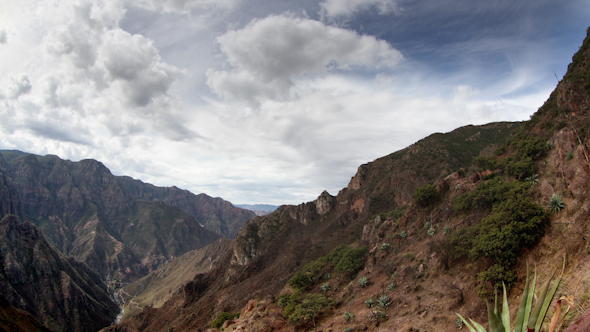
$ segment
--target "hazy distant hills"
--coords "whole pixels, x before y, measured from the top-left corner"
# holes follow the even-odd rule
[[[59,250],[88,265],[108,280],[132,281],[156,269],[161,263],[214,242],[221,236],[210,229],[203,228],[202,224],[229,236],[249,219],[255,216],[253,212],[237,208],[219,198],[212,198],[206,195],[198,195],[176,188],[160,188],[126,177],[116,177],[101,163],[95,160],[68,161],[52,155],[38,156],[16,151],[0,151],[0,177],[2,194],[0,198],[0,215],[11,213],[19,216],[24,220],[31,220]],[[196,215],[197,219],[188,213]]]
[[[256,215],[261,216],[271,213],[276,210],[279,206],[264,204],[238,204],[235,206],[245,209],[250,210],[256,213]]]

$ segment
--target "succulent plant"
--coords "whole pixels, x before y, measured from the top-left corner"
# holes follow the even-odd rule
[[[327,283],[322,284],[321,288],[320,286],[321,291],[325,293],[329,291],[330,290],[330,286],[329,283],[325,282]]]
[[[344,315],[344,320],[347,322],[349,322],[353,320],[355,316],[353,313],[349,312],[345,312]]]
[[[520,305],[516,318],[516,322],[513,331],[516,332],[538,332],[545,318],[548,308],[561,281],[563,274],[550,290],[550,286],[553,276],[548,279],[543,290],[537,299],[534,310],[532,306],[537,275],[536,277],[536,270],[532,284],[529,288],[530,275],[527,263],[527,278]],[[507,300],[506,289],[503,282],[503,302],[501,314],[499,309],[496,293],[496,300],[493,309],[486,301],[488,313],[489,327],[489,332],[502,332],[511,331],[509,307]],[[471,332],[486,332],[486,330],[479,324],[471,319],[467,320],[457,313],[458,316]]]
[[[550,210],[554,213],[556,213],[560,211],[565,207],[562,196],[555,193],[551,196],[548,206]]]
[[[390,305],[391,301],[389,296],[385,294],[382,294],[377,301],[378,305],[383,308],[387,308]]]
[[[366,307],[368,308],[372,308],[375,304],[375,301],[372,297],[364,301]]]
[[[365,277],[361,277],[358,282],[361,287],[366,287],[368,284],[368,279]]]

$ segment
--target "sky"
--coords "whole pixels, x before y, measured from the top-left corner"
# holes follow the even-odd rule
[[[94,1],[0,0],[0,149],[15,149],[40,155],[51,154],[74,161],[89,158],[99,160],[116,175],[127,175],[158,186],[173,186],[243,204],[298,204],[316,199],[325,189],[334,196],[348,183],[360,165],[406,147],[435,132],[448,132],[465,125],[527,120],[540,107],[563,76],[574,53],[580,48],[590,21],[589,0],[421,0],[114,0]]]

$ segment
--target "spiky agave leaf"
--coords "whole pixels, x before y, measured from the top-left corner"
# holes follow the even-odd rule
[[[549,292],[544,300],[543,300],[539,318],[536,323],[535,326],[535,332],[539,331],[544,320],[549,307],[551,303],[555,293],[563,277],[565,266],[565,258],[564,261],[562,271],[560,277]],[[550,280],[552,280],[554,276],[552,276]]]
[[[497,312],[499,311],[497,303],[497,301],[496,302],[492,311],[492,309],[488,302],[486,300],[486,302],[488,313],[489,326],[490,332],[506,332],[503,325],[502,326],[502,321],[500,317],[498,316]],[[496,294],[496,298],[497,300],[497,295]]]
[[[529,292],[529,288],[530,274],[529,267],[527,261],[527,273],[526,282],[521,301],[517,314],[516,319],[515,327],[514,332],[522,332],[525,325],[526,327],[526,323],[524,323],[525,317],[525,312],[527,312],[527,305]],[[528,306],[528,312],[530,312],[530,305]],[[536,271],[535,276],[536,278]],[[534,289],[534,283],[533,286]]]
[[[479,332],[476,328],[471,325],[467,320],[460,315],[461,314],[456,313],[456,314],[461,320],[464,324],[468,328],[470,332]],[[484,331],[485,332],[485,328]]]
[[[503,298],[502,313],[501,317],[502,319],[502,323],[504,327],[505,331],[510,332],[510,316],[509,307],[507,299],[507,295],[506,288],[504,282],[502,282],[503,290]]]

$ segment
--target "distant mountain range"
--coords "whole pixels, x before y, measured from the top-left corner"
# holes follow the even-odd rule
[[[235,206],[245,209],[253,211],[257,214],[255,215],[262,216],[271,213],[276,210],[279,206],[264,204],[238,204]]]

